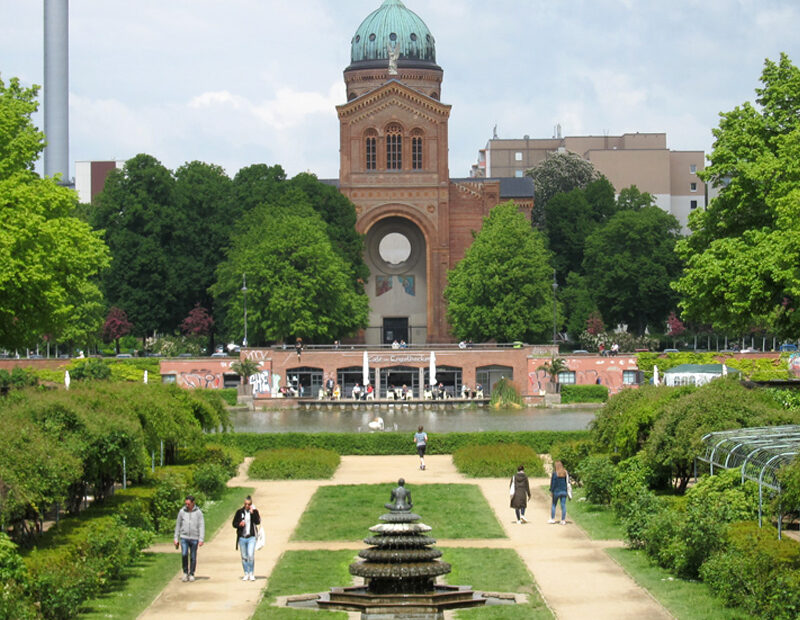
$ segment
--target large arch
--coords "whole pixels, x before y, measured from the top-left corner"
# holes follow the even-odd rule
[[[360,221],[365,233],[365,261],[370,270],[370,278],[366,288],[370,303],[369,321],[365,336],[366,343],[374,345],[389,344],[396,340],[408,343],[427,343],[430,327],[433,319],[430,295],[432,234],[427,221],[420,217],[417,210],[404,205],[388,205],[376,210]]]

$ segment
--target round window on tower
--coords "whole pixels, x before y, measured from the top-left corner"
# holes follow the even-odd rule
[[[378,249],[381,259],[388,264],[394,266],[400,265],[406,262],[411,255],[412,246],[410,240],[402,233],[393,232],[384,236],[379,243]]]
[[[410,39],[413,41],[416,41],[417,39],[417,35],[415,33],[411,33],[410,35]]]
[[[369,35],[369,41],[374,42],[376,38],[376,35],[373,33]]]
[[[397,36],[396,33],[391,33],[389,36],[390,40],[394,42],[395,41],[397,40]]]
[[[355,40],[356,43],[359,43],[360,41],[360,37],[361,39],[360,35],[356,35]]]

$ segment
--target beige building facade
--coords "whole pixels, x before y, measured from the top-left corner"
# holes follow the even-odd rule
[[[523,177],[526,172],[554,153],[569,152],[577,154],[593,164],[598,171],[608,178],[617,192],[632,185],[654,196],[657,205],[677,218],[685,233],[690,212],[705,207],[708,199],[705,185],[696,173],[704,169],[705,157],[704,151],[676,151],[668,149],[666,133],[641,133],[637,132],[613,136],[571,136],[550,138],[490,139],[485,148],[480,150],[477,163],[472,167],[471,177]]]

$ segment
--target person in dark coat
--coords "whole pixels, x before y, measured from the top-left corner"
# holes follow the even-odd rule
[[[254,555],[257,539],[257,526],[261,525],[260,515],[257,509],[253,506],[251,496],[246,496],[243,507],[237,510],[232,521],[232,526],[237,530],[236,539],[236,545],[240,550],[244,574],[243,581],[255,581],[254,572]]]
[[[561,461],[555,461],[550,484],[550,490],[552,499],[551,512],[549,523],[555,523],[556,504],[560,501],[561,505],[561,518],[560,525],[566,525],[566,502],[568,495],[568,473]]]
[[[529,485],[528,478],[524,471],[524,465],[519,465],[516,473],[512,478],[511,484],[513,487],[513,493],[511,494],[510,507],[515,510],[517,524],[529,521],[525,517],[526,506],[531,495]]]

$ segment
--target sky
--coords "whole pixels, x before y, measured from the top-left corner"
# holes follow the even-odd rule
[[[800,2],[787,0],[403,0],[425,22],[435,38],[437,61],[444,71],[441,101],[450,104],[450,177],[465,177],[496,126],[500,138],[548,138],[560,122],[563,135],[613,135],[629,132],[666,132],[669,149],[710,151],[719,113],[753,99],[765,58],[776,59],[785,51],[796,65],[800,62]],[[280,164],[290,176],[307,170],[322,178],[338,178],[338,122],[334,105],[346,102],[342,72],[350,62],[350,41],[361,22],[382,0],[71,0],[70,5],[70,162],[90,160],[127,159],[141,152],[151,154],[172,170],[193,159],[221,165],[231,177],[242,167],[256,163]],[[43,0],[0,0],[0,80],[18,76],[24,85],[43,84]]]

